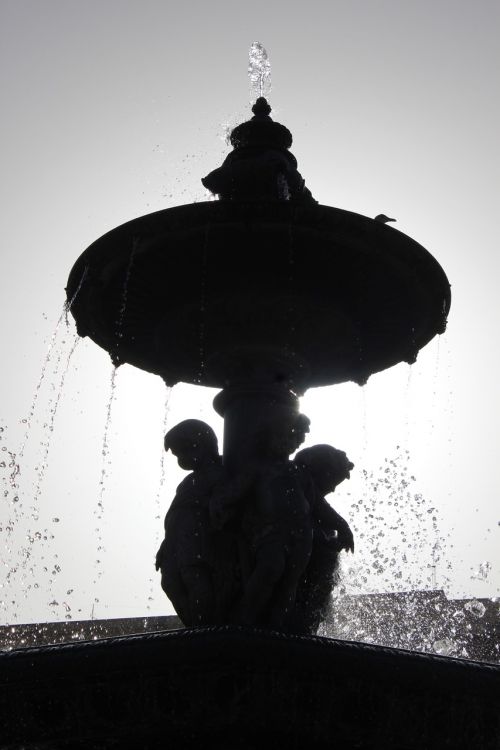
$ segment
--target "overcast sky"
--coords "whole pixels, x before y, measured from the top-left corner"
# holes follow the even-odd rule
[[[498,357],[500,255],[497,246],[499,167],[499,3],[493,2],[382,0],[378,2],[177,2],[153,0],[1,0],[2,161],[1,388],[2,505],[3,622],[171,613],[152,565],[167,506],[183,474],[169,455],[161,464],[166,394],[160,379],[126,366],[118,370],[112,391],[110,357],[89,340],[82,340],[67,361],[76,339],[73,322],[59,324],[68,272],[84,248],[112,227],[147,212],[206,198],[199,179],[220,163],[227,150],[225,131],[249,115],[248,48],[254,39],[263,42],[271,58],[273,116],[291,129],[300,171],[319,202],[373,216],[382,212],[397,218],[397,228],[417,240],[439,260],[453,287],[447,334],[429,343],[414,366],[402,365],[373,377],[364,389],[351,384],[306,393],[301,409],[313,420],[308,443],[327,442],[345,450],[357,468],[330,500],[356,531],[356,554],[343,560],[345,590],[358,592],[441,587],[451,596],[499,596],[500,530],[497,433],[500,420]],[[222,423],[211,407],[214,391],[178,385],[171,394],[167,426],[187,417],[205,418],[222,436]],[[15,477],[9,464],[19,461],[21,473]]]

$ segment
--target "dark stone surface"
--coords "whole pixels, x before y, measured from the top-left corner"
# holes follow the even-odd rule
[[[354,213],[316,204],[302,205],[290,201],[253,203],[215,201],[171,208],[132,220],[104,235],[90,246],[77,261],[69,277],[67,293],[80,335],[88,335],[111,354],[116,363],[126,362],[162,376],[169,385],[180,381],[218,387],[226,386],[226,367],[216,365],[237,346],[252,353],[248,359],[257,366],[261,357],[288,356],[297,363],[296,390],[353,380],[363,384],[369,375],[403,361],[414,361],[418,350],[444,329],[450,304],[450,286],[438,262],[415,241],[390,226]]]
[[[1,749],[54,750],[65,748],[119,749],[188,748],[274,748],[278,742],[293,750],[299,748],[344,748],[400,750],[462,749],[491,750],[500,747],[500,667],[320,638],[284,636],[278,633],[225,627],[221,628],[177,631],[10,652],[0,656],[0,708],[2,719]]]

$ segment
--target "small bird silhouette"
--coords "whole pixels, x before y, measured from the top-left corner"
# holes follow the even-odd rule
[[[374,217],[374,220],[384,224],[390,222],[394,222],[397,220],[393,218],[390,218],[384,214],[378,214],[378,215]]]

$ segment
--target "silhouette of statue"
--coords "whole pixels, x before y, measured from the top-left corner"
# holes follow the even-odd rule
[[[183,623],[187,626],[207,625],[220,621],[224,595],[227,589],[227,577],[231,572],[226,553],[228,540],[211,527],[209,512],[210,493],[224,475],[216,436],[210,426],[200,420],[188,419],[178,424],[166,434],[164,444],[177,458],[179,466],[192,472],[177,486],[176,494],[165,517],[165,537],[156,556],[156,569],[162,572],[161,586],[172,602]]]
[[[295,201],[301,203],[316,203],[297,169],[297,162],[292,153],[288,150],[292,143],[291,133],[286,127],[272,120],[270,116],[271,108],[266,99],[260,96],[252,108],[255,117],[233,129],[230,139],[234,150],[228,154],[221,167],[214,170],[202,179],[202,184],[222,200],[240,200],[244,201],[261,200]]]
[[[352,532],[348,524],[331,506],[324,496],[333,491],[341,482],[350,477],[350,472],[354,467],[344,452],[326,444],[320,444],[302,450],[297,453],[294,460],[295,465],[308,474],[313,485],[313,494],[310,498],[311,505],[313,538],[311,554],[305,573],[299,585],[293,620],[293,628],[298,632],[316,633],[321,621],[325,618],[332,590],[336,582],[338,566],[338,557],[341,550],[354,552],[354,541]]]
[[[283,627],[292,613],[298,584],[305,570],[311,553],[312,539],[312,527],[309,498],[313,493],[311,480],[297,465],[289,461],[289,455],[302,443],[309,428],[309,419],[303,415],[291,412],[288,418],[269,424],[262,430],[259,443],[260,449],[243,505],[241,524],[240,560],[242,583],[242,595],[235,614],[236,623],[248,625],[256,624]]]
[[[319,445],[299,451],[292,462],[289,457],[304,440],[310,423],[306,416],[291,409],[263,424],[255,436],[255,449],[247,464],[230,475],[223,467],[215,434],[207,424],[198,420],[184,420],[165,435],[165,449],[173,452],[181,468],[192,471],[179,485],[165,519],[165,536],[156,558],[156,568],[162,572],[162,586],[186,627],[232,622],[245,625],[257,625],[314,633],[325,612],[334,583],[340,549],[353,549],[353,536],[346,522],[323,497],[348,477],[353,465],[343,452],[327,445]]]

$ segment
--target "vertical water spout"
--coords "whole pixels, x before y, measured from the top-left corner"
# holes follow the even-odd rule
[[[249,58],[248,73],[252,90],[253,98],[264,97],[268,96],[271,89],[271,67],[267,52],[261,43],[256,41],[251,44],[249,51]]]

